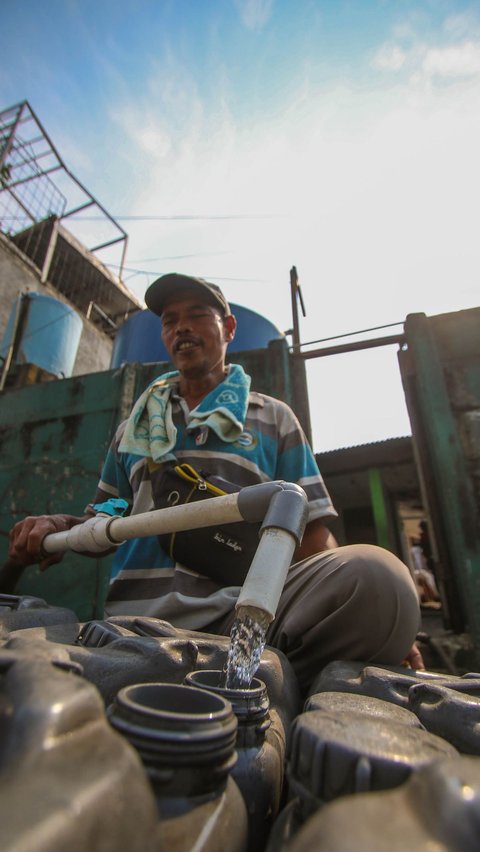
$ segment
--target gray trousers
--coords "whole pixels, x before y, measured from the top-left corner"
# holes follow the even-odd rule
[[[408,568],[390,552],[372,545],[350,545],[333,549],[308,558],[291,566],[275,617],[267,632],[267,644],[281,650],[290,661],[303,690],[307,690],[311,682],[326,664],[335,660],[356,660],[381,664],[400,664],[414,643],[420,622],[420,614],[418,596]],[[236,614],[232,612],[205,629],[221,635],[229,635]]]

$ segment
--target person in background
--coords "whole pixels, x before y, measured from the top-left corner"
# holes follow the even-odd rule
[[[439,602],[439,594],[435,582],[434,576],[428,568],[427,563],[419,539],[411,538],[411,544],[410,551],[412,560],[414,577],[417,587],[420,600],[422,604],[430,604]]]
[[[433,551],[427,519],[422,519],[419,523],[419,533],[418,542],[423,554],[426,564],[427,569],[433,575],[435,584],[438,588],[438,579],[435,561],[433,557]]]
[[[250,389],[250,379],[239,365],[226,364],[226,349],[235,336],[236,321],[220,288],[201,278],[172,273],[155,280],[144,295],[148,307],[162,319],[162,338],[175,369],[158,378],[141,396],[128,419],[118,427],[105,462],[96,495],[83,517],[60,515],[30,517],[16,524],[10,534],[10,557],[21,565],[37,562],[44,568],[61,558],[42,554],[42,539],[51,532],[65,530],[104,509],[111,500],[125,499],[132,514],[152,510],[162,493],[162,471],[174,462],[186,463],[244,487],[272,480],[285,480],[302,486],[308,498],[309,516],[305,533],[289,571],[274,621],[268,629],[267,643],[287,654],[303,690],[326,664],[334,660],[356,660],[399,665],[406,657],[415,669],[424,665],[414,642],[419,625],[419,601],[409,570],[394,554],[375,546],[359,544],[339,547],[327,524],[336,514],[313,455],[295,414],[285,403]],[[240,587],[229,582],[227,559],[224,581],[220,583],[188,566],[176,563],[160,546],[156,536],[128,541],[117,550],[105,615],[131,614],[152,616],[171,622],[173,626],[229,636]]]

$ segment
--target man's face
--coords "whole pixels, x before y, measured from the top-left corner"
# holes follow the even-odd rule
[[[203,298],[202,294],[192,289],[174,297],[166,304],[162,314],[162,338],[173,364],[186,378],[199,379],[217,371],[223,370],[227,344],[234,337],[235,321],[233,317],[224,318],[220,311]]]

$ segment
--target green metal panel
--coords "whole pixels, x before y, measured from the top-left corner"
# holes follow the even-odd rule
[[[381,474],[378,468],[370,468],[368,472],[370,494],[373,512],[377,542],[378,545],[387,549],[392,549],[390,540],[388,514]]]
[[[0,416],[0,559],[5,560],[7,555],[8,533],[12,525],[26,516],[59,512],[82,514],[86,504],[94,495],[102,460],[125,399],[124,386],[130,371],[125,369],[26,387],[3,395]],[[41,576],[37,567],[28,568],[18,585],[18,592],[37,595],[56,605],[70,606],[83,619],[101,615],[111,559],[93,560],[68,553],[61,565],[52,567]]]
[[[480,660],[480,526],[478,497],[475,492],[475,480],[478,462],[467,455],[464,435],[466,421],[473,423],[473,450],[476,445],[475,432],[476,412],[480,410],[480,309],[428,319],[423,313],[407,316],[405,327],[408,350],[400,360],[420,463],[427,486],[427,500],[434,508],[435,533],[445,546],[445,558],[455,579],[463,612],[463,620],[470,630]]]

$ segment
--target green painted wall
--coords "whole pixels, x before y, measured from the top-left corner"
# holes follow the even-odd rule
[[[94,493],[104,453],[119,417],[129,371],[121,370],[35,385],[4,393],[0,408],[0,558],[6,559],[8,531],[14,523],[28,515],[61,512],[80,514]],[[81,618],[90,618],[101,614],[110,560],[90,560],[70,553],[59,566],[53,566],[42,576],[37,567],[28,568],[18,585],[18,592],[47,598],[49,603],[75,608]]]

